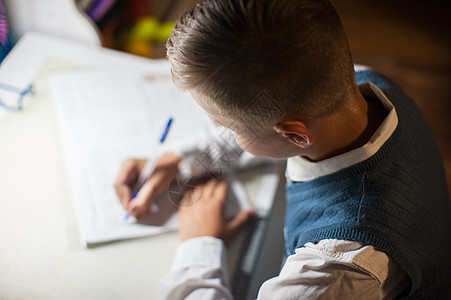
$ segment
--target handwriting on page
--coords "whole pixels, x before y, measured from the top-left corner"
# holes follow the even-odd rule
[[[178,91],[167,78],[163,80],[148,80],[145,73],[134,70],[104,70],[77,71],[55,74],[50,81],[63,149],[65,162],[73,201],[79,226],[83,240],[87,244],[154,234],[177,228],[176,206],[163,195],[157,201],[160,207],[158,214],[152,215],[138,223],[131,224],[124,218],[125,211],[116,197],[113,185],[114,180],[119,171],[121,162],[128,157],[147,157],[154,150],[161,125],[171,116],[175,119],[167,138],[167,144],[175,143],[179,144],[188,139],[193,138],[193,134],[209,129],[214,125],[188,94]],[[244,203],[245,194],[237,181],[234,186],[232,195],[240,199],[240,203]],[[235,214],[239,207],[229,207]]]

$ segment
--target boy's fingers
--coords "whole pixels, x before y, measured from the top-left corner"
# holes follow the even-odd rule
[[[136,203],[132,201],[129,208],[129,213],[136,218],[139,218],[144,216],[150,213],[150,206],[142,203]]]
[[[203,184],[202,191],[202,198],[209,198],[213,196],[215,191],[216,185],[216,180],[212,179],[210,179],[204,186]]]
[[[126,210],[127,208],[129,203],[132,198],[132,195],[131,190],[127,185],[123,184],[116,184],[115,187],[116,193],[122,205]]]
[[[136,197],[130,201],[129,200],[128,208],[126,207],[130,214],[137,218],[145,215],[151,213],[151,204],[158,195],[166,189],[172,179],[173,179],[177,172],[177,165],[180,160],[180,158],[175,155],[170,153],[171,154],[165,154],[158,162],[155,170],[147,181],[143,185],[140,189]],[[132,179],[128,185],[133,189],[140,175],[140,173],[145,164],[146,160],[136,160],[133,162],[134,168],[130,169],[127,160],[123,166],[123,170],[130,172],[134,172],[134,177],[128,177],[129,180]]]
[[[201,196],[202,196],[202,190],[200,189],[193,189],[188,191],[187,191],[183,197],[179,205],[179,208],[184,209],[182,208],[190,207],[199,201]]]
[[[128,209],[131,215],[135,217],[143,216],[150,213],[150,206],[153,201],[156,197],[156,192],[154,180],[150,179],[142,186],[138,193],[136,197],[132,199],[129,205]]]
[[[149,213],[150,213],[150,201],[144,199],[138,195],[133,199],[132,199],[128,207],[128,210],[131,215],[137,218],[141,217]]]
[[[243,211],[237,214],[231,221],[227,223],[226,228],[226,234],[229,240],[231,240],[238,232],[248,221],[256,216],[256,212],[253,210],[246,210],[248,211]]]
[[[129,204],[132,199],[132,190],[137,179],[139,175],[139,171],[144,162],[146,161],[142,160],[126,159],[122,164],[121,169],[115,181],[114,185],[116,193],[123,207],[127,209]]]
[[[133,181],[136,181],[143,163],[146,161],[142,160],[140,160],[128,159],[123,162],[120,170],[115,182],[115,184],[126,184],[130,185]]]
[[[214,197],[219,200],[221,204],[224,204],[226,199],[227,190],[228,184],[226,181],[222,180],[223,181],[219,181],[216,185],[213,192],[214,192]]]

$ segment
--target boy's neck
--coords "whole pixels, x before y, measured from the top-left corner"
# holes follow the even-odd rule
[[[356,85],[356,90],[350,101],[350,105],[344,110],[317,123],[312,125],[312,131],[316,139],[315,144],[306,156],[312,161],[319,161],[345,153],[363,146],[368,142],[386,117],[387,113],[379,100],[375,99],[365,99]]]

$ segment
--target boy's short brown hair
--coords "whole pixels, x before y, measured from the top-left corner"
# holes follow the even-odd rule
[[[223,116],[234,119],[238,118],[244,120],[253,111],[246,111],[250,102],[263,92],[283,110],[284,117],[301,116],[307,119],[319,118],[333,112],[349,98],[353,88],[354,70],[348,42],[338,15],[328,0],[204,0],[182,16],[173,31],[167,43],[167,54],[171,64],[174,83],[181,89],[195,90],[203,95],[210,105],[214,106]]]

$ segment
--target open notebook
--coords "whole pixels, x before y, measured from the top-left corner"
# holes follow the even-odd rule
[[[153,154],[162,128],[170,116],[175,120],[164,145],[178,144],[188,141],[214,125],[188,94],[178,91],[171,82],[166,68],[158,69],[158,64],[152,72],[133,69],[113,68],[86,70],[79,70],[54,74],[50,79],[50,85],[53,96],[71,194],[82,241],[87,245],[114,240],[131,238],[161,233],[178,227],[176,212],[177,208],[166,193],[157,199],[158,211],[138,223],[130,223],[126,217],[126,213],[115,194],[113,184],[123,160],[129,157],[147,158]],[[239,181],[231,177],[229,187],[226,212],[229,216],[236,214],[239,210],[248,208],[249,204],[245,190]]]

